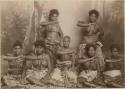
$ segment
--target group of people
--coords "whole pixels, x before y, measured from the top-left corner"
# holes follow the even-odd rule
[[[115,44],[111,45],[110,50],[111,54],[107,57],[105,57],[101,49],[103,45],[101,41],[104,34],[103,30],[97,22],[98,16],[99,18],[99,13],[98,11],[94,9],[89,11],[89,18],[88,22],[85,22],[79,21],[77,25],[83,28],[84,30],[83,34],[83,38],[77,50],[74,50],[76,49],[70,47],[71,37],[69,36],[64,36],[64,35],[59,24],[58,19],[59,13],[57,9],[54,9],[50,10],[49,16],[47,21],[41,23],[40,39],[35,41],[34,43],[34,47],[32,51],[25,54],[23,52],[23,46],[21,42],[17,41],[14,43],[13,48],[13,53],[5,55],[1,58],[8,61],[8,72],[2,77],[2,81],[3,85],[6,85],[10,87],[20,86],[22,87],[27,85],[28,84],[41,86],[52,85],[62,87],[94,87],[92,88],[101,87],[123,87],[124,71],[124,65],[123,58],[120,54],[120,50],[117,44]]]

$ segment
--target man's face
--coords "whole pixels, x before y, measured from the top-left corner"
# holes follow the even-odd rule
[[[41,54],[43,51],[43,47],[41,46],[37,46],[36,48],[35,46],[35,50],[36,54]]]
[[[64,38],[63,42],[63,46],[66,48],[68,48],[70,43],[70,39],[68,38]]]
[[[51,20],[54,21],[58,21],[58,15],[57,14],[53,14],[51,17]]]
[[[15,46],[13,49],[14,54],[19,55],[22,53],[22,48],[19,46]]]
[[[89,56],[91,57],[95,56],[95,49],[92,47],[90,47],[88,51]]]
[[[112,55],[115,57],[117,57],[119,54],[119,52],[117,48],[114,48],[112,51]]]
[[[91,14],[89,17],[91,22],[96,22],[97,18],[95,14]]]

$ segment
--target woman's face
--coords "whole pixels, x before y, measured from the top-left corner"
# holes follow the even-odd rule
[[[41,54],[42,53],[44,48],[40,46],[36,47],[35,46],[35,50],[36,54]]]
[[[117,57],[119,54],[119,52],[117,48],[114,48],[112,51],[112,55],[115,57]]]
[[[56,14],[54,14],[49,18],[53,21],[58,21],[58,15]]]
[[[63,41],[63,46],[66,48],[68,48],[70,43],[70,39],[66,38],[64,38]]]
[[[13,50],[14,54],[19,55],[21,54],[22,50],[23,49],[19,46],[15,46]]]
[[[91,14],[89,17],[91,22],[93,23],[96,22],[97,18],[95,14]]]
[[[90,47],[88,51],[89,56],[91,57],[95,56],[95,49],[92,47]]]

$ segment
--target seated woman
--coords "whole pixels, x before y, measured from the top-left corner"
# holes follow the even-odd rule
[[[95,45],[92,44],[86,45],[85,50],[85,54],[82,55],[86,55],[84,57],[79,59],[78,62],[80,65],[79,69],[80,67],[80,73],[78,77],[78,82],[80,86],[78,87],[85,87],[83,86],[88,87],[92,87],[94,88],[100,85],[101,87],[103,83],[100,76],[101,74],[102,69],[99,62],[100,58],[99,58],[97,54],[96,56],[96,51],[97,47]]]
[[[8,71],[6,75],[2,77],[2,83],[3,83],[9,87],[18,87],[16,86],[20,87],[24,87],[23,83],[22,85],[21,83],[22,79],[23,67],[24,59],[22,57],[23,55],[22,50],[22,46],[21,42],[17,41],[16,41],[13,46],[13,53],[11,54],[6,55],[8,56],[2,56],[3,59],[7,61],[8,61],[8,65],[9,65]]]
[[[124,85],[121,83],[123,83],[124,75],[123,77],[124,73],[124,67],[123,62],[124,64],[123,57],[120,56],[119,51],[119,47],[118,46],[114,44],[115,45],[112,45],[110,49],[111,53],[111,56],[110,57],[105,59],[106,64],[105,68],[105,72],[102,74],[104,74],[105,82],[106,83],[108,87],[114,87],[118,88],[123,87],[120,85]]]
[[[74,59],[75,61],[74,57],[74,53],[75,51],[71,48],[69,47],[70,41],[71,40],[69,36],[65,36],[63,40],[63,47],[58,50],[57,55],[58,56],[56,68],[54,70],[51,77],[51,84],[58,86],[67,87],[75,87],[75,86],[77,82],[77,77],[74,71],[73,72],[74,66]]]
[[[34,52],[30,55],[23,57],[25,58],[27,62],[26,63],[28,66],[29,64],[31,65],[31,69],[30,66],[28,70],[27,68],[26,74],[26,78],[31,84],[40,85],[38,86],[43,86],[45,82],[46,83],[49,79],[52,66],[51,68],[50,56],[44,51],[44,46],[45,46],[43,42],[41,41],[37,41],[34,43],[35,49],[34,47]],[[31,64],[29,63],[33,63]]]

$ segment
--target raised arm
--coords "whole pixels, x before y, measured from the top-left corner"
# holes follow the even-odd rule
[[[116,60],[111,59],[113,60],[109,59],[107,59],[106,62],[111,62],[109,63],[114,62],[118,62],[122,61],[122,59]]]
[[[28,55],[30,56],[25,56],[23,57],[27,60],[36,60],[41,58],[38,56],[32,56]]]
[[[78,63],[83,63],[93,60],[93,58],[96,58],[94,57],[90,58],[80,58],[78,61]]]
[[[89,25],[89,24],[82,21],[78,21],[77,26],[82,27],[88,27]]]
[[[2,56],[3,59],[7,61],[11,60],[15,60],[19,58],[20,57],[8,56]]]
[[[45,26],[55,23],[59,23],[56,21],[47,21],[45,22],[41,22],[41,26]]]

